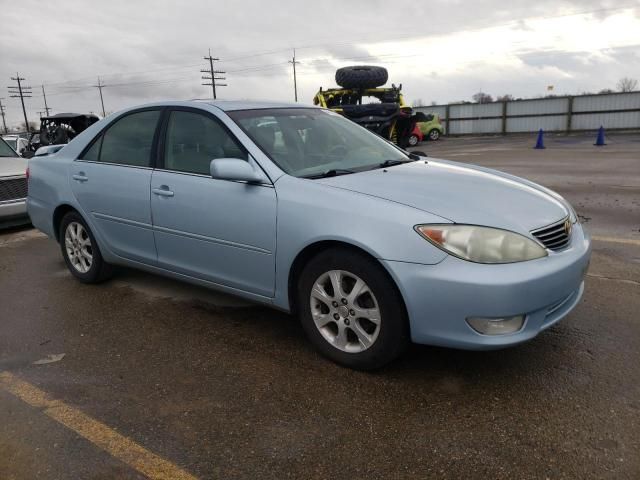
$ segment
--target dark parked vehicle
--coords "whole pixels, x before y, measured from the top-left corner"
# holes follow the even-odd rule
[[[66,144],[79,134],[90,126],[99,121],[99,117],[92,114],[61,113],[55,115],[41,118],[41,122],[39,138],[39,146]]]

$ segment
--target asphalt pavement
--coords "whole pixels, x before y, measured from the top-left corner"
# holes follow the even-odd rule
[[[610,136],[607,147],[597,148],[589,136],[547,138],[547,150],[533,150],[533,136],[509,137],[446,138],[417,147],[432,156],[480,164],[524,176],[554,189],[571,200],[594,239],[594,251],[583,301],[568,317],[527,344],[495,352],[468,352],[414,345],[404,357],[376,373],[355,372],[330,363],[312,350],[295,318],[224,295],[144,273],[123,270],[112,280],[100,286],[81,285],[68,274],[56,243],[29,229],[0,232],[0,479],[222,478],[226,479],[493,478],[579,478],[640,479],[640,136],[634,135]]]

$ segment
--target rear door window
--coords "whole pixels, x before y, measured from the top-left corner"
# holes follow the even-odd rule
[[[143,167],[151,167],[151,155],[155,131],[160,117],[160,110],[153,110],[133,113],[115,121],[93,144],[81,158],[91,161]]]

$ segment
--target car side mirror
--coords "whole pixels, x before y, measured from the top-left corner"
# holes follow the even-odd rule
[[[244,181],[250,183],[262,183],[266,181],[266,177],[256,166],[252,165],[249,161],[237,158],[216,158],[211,161],[210,166],[210,174],[215,179],[238,181]]]

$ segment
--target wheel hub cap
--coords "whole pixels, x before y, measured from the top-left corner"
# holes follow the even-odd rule
[[[92,264],[93,254],[91,241],[89,236],[83,225],[77,222],[71,222],[66,227],[64,240],[66,253],[69,260],[74,269],[80,273],[85,273],[89,271]]]
[[[321,275],[314,283],[310,297],[310,304],[312,316],[316,327],[327,342],[340,350],[351,353],[359,353],[369,348],[376,340],[380,330],[381,318],[377,300],[368,285],[356,275],[342,270],[331,270]]]

